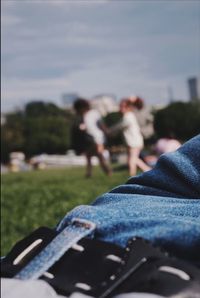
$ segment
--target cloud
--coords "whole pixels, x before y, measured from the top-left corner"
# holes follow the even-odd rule
[[[200,66],[199,55],[200,48],[199,27],[198,3],[193,1],[163,1],[82,1],[60,1],[36,1],[3,1],[2,10],[3,25],[2,30],[2,76],[5,83],[3,91],[3,103],[6,107],[7,102],[17,102],[24,98],[41,97],[48,98],[52,96],[58,102],[62,92],[75,91],[89,95],[105,91],[113,92],[119,97],[124,94],[137,93],[143,94],[151,100],[166,100],[165,91],[170,83],[175,86],[177,97],[182,96],[186,98],[188,94],[185,86],[186,78],[191,75],[196,75],[199,71]]]
[[[97,6],[105,4],[107,4],[109,0],[75,0],[77,1],[71,0],[67,0],[67,5],[68,7],[73,6],[78,7],[93,6]],[[66,7],[66,0],[43,0],[45,1],[50,5],[54,7],[58,7],[58,8],[62,7]]]
[[[2,27],[7,26],[5,27],[14,26],[21,23],[21,19],[16,16],[8,15],[2,15],[1,19],[1,23]]]
[[[2,111],[11,109],[14,107],[19,107],[27,102],[32,99],[40,99],[44,100],[53,101],[59,104],[61,103],[60,98],[62,93],[66,92],[70,85],[70,81],[65,77],[52,78],[54,79],[49,78],[41,80],[42,79],[10,79],[9,82],[6,80],[2,80],[1,96],[2,100]]]

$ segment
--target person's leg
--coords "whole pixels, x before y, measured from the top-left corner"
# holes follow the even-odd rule
[[[90,152],[86,152],[86,162],[87,160],[86,169],[86,177],[91,177],[92,175],[92,165],[91,160],[92,156]]]
[[[103,154],[104,150],[104,145],[102,144],[97,144],[96,147],[97,152],[97,156],[99,160],[100,165],[102,169],[106,174],[110,176],[112,174],[112,170],[111,169],[107,163],[105,159]]]
[[[143,171],[143,172],[147,171],[151,169],[143,160],[139,158],[140,153],[141,149],[139,148],[134,148],[128,147],[128,160],[129,174],[132,176],[136,175],[137,171],[137,167]]]
[[[138,150],[137,149],[139,148],[136,148],[128,147],[128,161],[129,175],[132,176],[136,175],[137,169],[137,161],[139,154]]]
[[[151,166],[150,168],[143,160],[139,158],[139,154],[136,162],[136,163],[139,168],[144,172],[151,170]],[[139,152],[140,154],[140,150],[139,148]]]

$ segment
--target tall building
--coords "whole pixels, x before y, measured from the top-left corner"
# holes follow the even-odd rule
[[[170,85],[167,90],[168,92],[168,94],[169,104],[174,102],[174,100],[173,89]]]
[[[191,102],[192,101],[200,101],[200,78],[196,77],[191,77],[193,78],[189,78],[188,81],[189,93]]]

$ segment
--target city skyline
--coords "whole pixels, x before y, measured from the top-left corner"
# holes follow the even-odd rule
[[[200,72],[200,1],[117,1],[113,0],[75,1],[46,0],[42,1],[2,1],[2,54],[2,111],[5,112],[34,99],[52,100],[57,104],[62,104],[62,93],[76,93],[90,98],[97,94],[108,93],[115,94],[117,98],[134,94],[140,95],[150,104],[167,103],[169,99],[168,91],[171,87],[175,99],[190,100],[187,83],[188,78],[197,76]]]

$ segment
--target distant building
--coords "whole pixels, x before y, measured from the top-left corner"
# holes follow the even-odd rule
[[[200,78],[194,77],[193,78],[189,78],[188,81],[189,93],[191,102],[192,101],[197,101],[199,100],[200,102]]]
[[[119,110],[118,104],[114,95],[110,94],[101,94],[92,98],[90,102],[92,107],[100,112],[102,116],[104,116],[109,113],[115,112]]]
[[[167,92],[168,90],[168,94],[169,104],[173,103],[174,101],[173,88],[170,86],[169,85]]]

